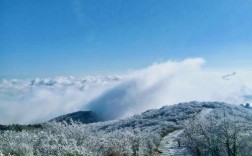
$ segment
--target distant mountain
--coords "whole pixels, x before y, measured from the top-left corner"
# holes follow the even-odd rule
[[[71,120],[75,122],[86,123],[92,123],[102,121],[102,120],[98,118],[98,117],[94,112],[90,111],[77,111],[79,112],[75,112],[63,115],[55,118],[49,121],[49,122],[53,121],[60,122],[66,121],[64,122],[70,123],[71,121]]]
[[[27,130],[42,129],[43,127],[43,125],[41,124],[37,124],[21,125],[17,124],[7,125],[1,125],[0,123],[0,131],[5,131],[10,130],[20,132],[18,131]]]

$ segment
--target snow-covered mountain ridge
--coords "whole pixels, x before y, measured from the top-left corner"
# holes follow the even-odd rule
[[[160,133],[162,129],[166,129],[163,127],[169,127],[172,125],[175,127],[180,127],[183,122],[204,112],[207,110],[210,111],[233,111],[241,115],[244,113],[247,115],[248,111],[242,107],[224,103],[216,102],[199,102],[195,101],[193,102],[181,103],[169,106],[165,106],[159,109],[155,109],[149,110],[140,114],[124,119],[116,120],[105,122],[103,122],[106,128],[102,128],[110,131],[114,129],[115,130],[128,127],[131,128],[139,128],[142,130],[152,129],[150,131],[154,130]],[[85,115],[88,119],[91,115],[94,117],[98,118],[98,116],[95,112],[85,111],[76,112],[64,115],[51,120],[49,121],[55,121],[60,122],[64,121],[69,122],[70,118],[75,122],[85,123]],[[80,115],[76,117],[76,114]],[[97,118],[97,122],[99,121]]]
[[[10,131],[4,131],[0,133],[0,151],[5,154],[9,152],[24,153],[24,155],[52,155],[67,155],[67,154],[107,156],[130,155],[134,156],[151,155],[167,155],[171,156],[182,155],[189,155],[191,156],[199,154],[203,156],[208,155],[216,155],[225,156],[228,152],[241,154],[250,156],[252,132],[252,111],[242,106],[216,102],[195,102],[180,103],[175,105],[167,106],[157,109],[149,110],[140,114],[123,119],[87,124],[69,123],[71,124],[63,123],[50,122],[42,125],[43,128],[39,127],[31,130],[27,129],[18,132],[14,130]],[[231,142],[227,149],[226,141]],[[233,150],[234,146],[238,149],[243,151]],[[234,135],[236,138],[235,142],[233,139]],[[221,138],[221,142],[217,141]]]
[[[227,112],[234,113],[238,116],[248,116],[252,115],[252,110],[246,109],[241,106],[234,105],[218,102],[198,102],[194,101],[194,102],[181,103],[169,106],[165,106],[159,109],[149,110],[138,115],[135,115],[126,119],[116,120],[111,123],[106,124],[104,121],[104,127],[101,128],[110,131],[128,127],[133,128],[139,128],[145,131],[153,131],[160,132],[167,127],[173,127],[180,128],[183,124],[183,123],[191,118],[197,117],[203,110],[207,109],[211,112],[216,112],[220,113]]]

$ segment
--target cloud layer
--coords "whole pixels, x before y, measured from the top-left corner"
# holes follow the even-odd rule
[[[79,110],[87,103],[98,96],[103,92],[108,89],[114,86],[121,81],[121,76],[108,76],[106,77],[87,77],[83,78],[63,77],[59,77],[51,79],[18,80],[3,80],[0,85],[0,124],[20,123],[25,124],[30,123],[41,122],[46,121],[54,117]]]
[[[0,84],[0,124],[19,123],[31,123],[45,121],[53,117],[70,112],[81,110],[91,110],[96,112],[103,117],[107,119],[116,119],[132,115],[149,109],[158,108],[162,106],[176,103],[196,100],[199,101],[220,101],[237,104],[252,101],[252,82],[249,80],[252,72],[244,70],[234,71],[231,69],[221,71],[217,69],[208,69],[204,67],[204,60],[199,57],[194,59],[187,59],[179,62],[175,61],[170,61],[154,64],[144,69],[130,72],[124,76],[92,77],[81,78],[65,77],[50,79],[20,80],[3,80]]]

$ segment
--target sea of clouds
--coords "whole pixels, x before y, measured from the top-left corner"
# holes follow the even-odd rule
[[[102,76],[92,76],[80,78],[68,77],[59,77],[47,79],[7,80],[0,81],[0,124],[8,124],[15,123],[26,124],[30,123],[43,122],[60,115],[81,110],[92,110],[101,116],[106,119],[116,119],[126,117],[150,109],[159,108],[166,105],[197,100],[198,101],[219,101],[237,104],[252,102],[252,82],[251,80],[252,72],[248,70],[239,70],[233,71],[233,69],[219,70],[221,69],[209,69],[204,66],[205,62],[203,58],[196,58],[180,61],[171,61],[156,63],[144,69],[132,71],[124,75]]]

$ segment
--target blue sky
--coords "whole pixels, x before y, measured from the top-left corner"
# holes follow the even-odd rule
[[[154,62],[172,59],[179,60],[190,57],[204,57],[207,61],[207,66],[221,68],[232,67],[247,68],[251,66],[252,50],[252,0],[246,0],[239,1],[235,0],[182,0],[44,0],[40,1],[28,0],[0,0],[0,78],[20,78],[66,76],[71,75],[73,76],[96,75],[120,73],[132,69],[136,69],[146,67]]]

